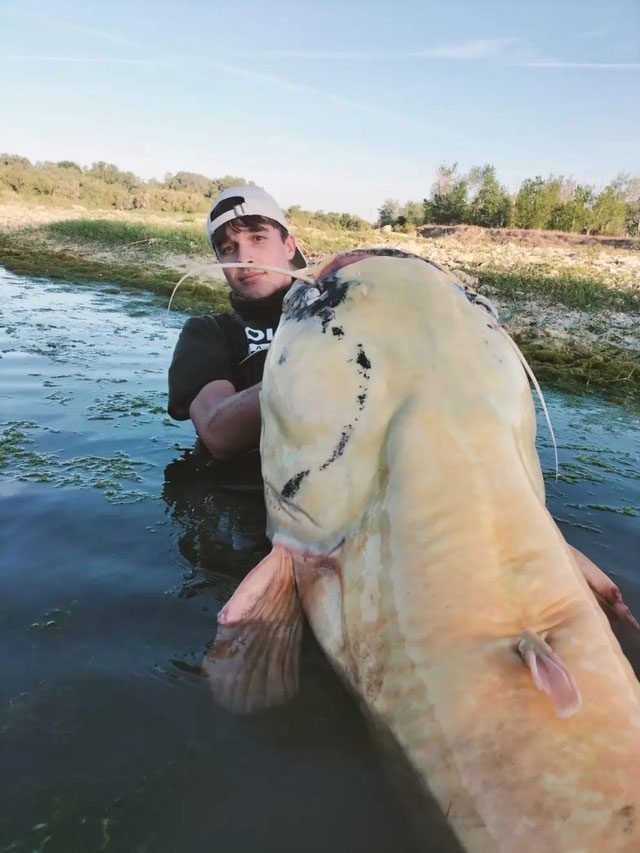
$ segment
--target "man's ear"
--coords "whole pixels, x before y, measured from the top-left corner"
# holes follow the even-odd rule
[[[295,255],[296,247],[295,239],[292,235],[288,235],[285,241],[285,245],[286,253],[287,260],[291,261]]]

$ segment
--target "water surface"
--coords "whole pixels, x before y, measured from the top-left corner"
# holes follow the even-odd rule
[[[200,851],[223,845],[237,850],[408,853],[423,849],[412,824],[403,789],[393,784],[368,729],[310,637],[305,638],[300,695],[285,707],[250,719],[235,718],[215,707],[198,666],[215,631],[215,615],[245,573],[266,553],[261,495],[218,483],[186,453],[194,438],[190,424],[174,424],[165,414],[166,369],[184,316],[173,314],[165,324],[164,305],[153,296],[97,285],[89,288],[0,272],[0,603],[0,788],[0,849],[19,851]],[[574,398],[549,393],[548,400],[560,443],[561,477],[554,480],[549,442],[541,428],[540,446],[551,508],[568,539],[612,573],[636,614],[640,614],[640,581],[638,574],[640,491],[638,415],[588,397]],[[640,663],[640,649],[633,638],[621,637],[636,668]]]

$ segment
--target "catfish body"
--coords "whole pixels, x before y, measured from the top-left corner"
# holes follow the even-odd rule
[[[545,506],[543,481],[535,446],[535,416],[525,372],[493,316],[450,275],[420,258],[362,252],[340,257],[318,272],[319,285],[297,284],[285,300],[285,313],[268,357],[262,389],[263,427],[261,450],[270,535],[276,548],[265,564],[274,577],[273,613],[284,612],[279,599],[299,598],[321,646],[376,719],[387,726],[440,806],[465,849],[471,851],[620,852],[640,851],[640,687],[562,536]],[[242,627],[251,611],[240,589],[223,612],[225,620]],[[277,677],[261,682],[275,698],[282,680]]]

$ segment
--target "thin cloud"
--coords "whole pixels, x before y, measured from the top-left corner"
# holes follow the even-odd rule
[[[542,68],[566,68],[604,70],[636,70],[640,69],[640,62],[636,63],[615,63],[593,62],[560,61],[558,60],[533,60],[529,61],[516,63],[516,65],[521,67]]]
[[[116,34],[106,31],[89,27],[64,20],[51,18],[50,21],[57,24],[62,27],[72,31],[78,32],[82,34],[94,36],[114,44],[126,47],[138,48],[137,44]]]
[[[413,117],[374,107],[362,102],[276,76],[203,58],[191,57],[174,57],[166,59],[103,57],[53,56],[36,56],[19,55],[15,56],[0,57],[0,61],[11,62],[35,62],[103,64],[158,67],[195,66],[211,68],[221,73],[269,85],[276,88],[323,100],[353,112],[391,121],[414,125],[420,125]]]
[[[56,27],[61,30],[75,32],[101,39],[118,46],[139,49],[137,44],[115,33],[77,23],[72,21],[47,14],[39,5],[37,8],[10,7],[2,10],[9,13],[12,17],[32,22],[38,26]]]
[[[230,75],[268,84],[278,88],[297,93],[321,98],[326,101],[353,111],[387,120],[398,121],[414,124],[414,120],[410,117],[403,114],[395,113],[369,106],[361,102],[341,96],[303,84],[299,84],[283,78],[222,63],[211,60],[201,59],[192,59],[192,63],[206,66]]]
[[[105,57],[54,56],[50,55],[39,56],[19,55],[13,56],[0,56],[0,61],[9,62],[44,62],[63,63],[96,64],[133,65],[154,65],[167,64],[162,60],[135,58]]]
[[[349,61],[366,60],[377,60],[387,58],[429,58],[455,60],[467,60],[482,59],[499,54],[507,48],[516,44],[521,40],[511,37],[500,37],[496,38],[468,41],[419,50],[403,51],[360,51],[312,50],[292,49],[259,51],[257,56],[273,58],[289,58],[315,60],[345,60]]]
[[[500,54],[505,49],[515,44],[520,40],[510,37],[498,37],[498,38],[469,41],[438,47],[424,51],[417,55],[455,60],[468,60],[481,59]]]
[[[606,35],[610,32],[610,27],[605,25],[598,28],[591,29],[578,34],[577,37],[583,39],[592,39],[604,37]]]

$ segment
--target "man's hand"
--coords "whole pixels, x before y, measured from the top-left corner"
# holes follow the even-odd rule
[[[573,546],[569,546],[578,567],[602,608],[609,617],[629,624],[640,632],[640,626],[623,600],[621,592],[615,583],[593,562]]]
[[[259,446],[261,422],[259,393],[261,384],[257,384],[238,393],[232,383],[226,380],[217,380],[206,384],[194,399],[189,409],[189,414],[198,435],[215,460],[225,461]]]

